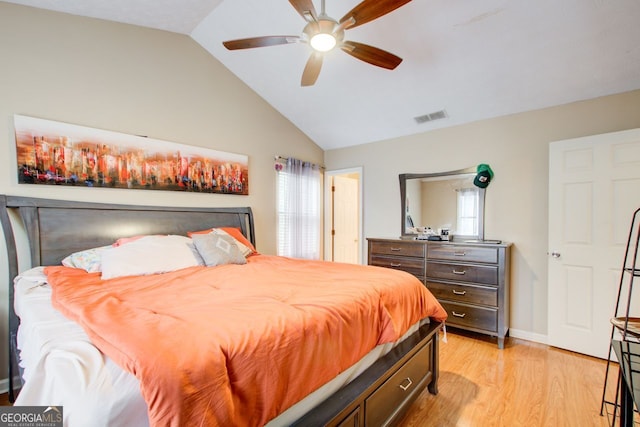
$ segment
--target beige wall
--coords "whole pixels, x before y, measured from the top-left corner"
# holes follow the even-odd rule
[[[363,166],[364,194],[364,237],[397,237],[400,233],[400,202],[398,174],[403,173],[428,173],[466,168],[481,163],[489,163],[495,173],[495,178],[487,189],[485,238],[513,242],[512,254],[511,325],[515,334],[535,340],[545,340],[547,333],[547,247],[548,144],[553,141],[640,127],[640,90],[627,93],[488,120],[350,148],[326,151],[325,164],[328,170]]]
[[[322,150],[239,80],[188,36],[45,11],[0,2],[0,161],[0,194],[94,201],[157,205],[252,206],[256,220],[257,248],[264,253],[275,254],[275,186],[274,155],[291,156],[318,163],[324,159]],[[250,196],[195,194],[159,191],[70,188],[18,185],[12,120],[15,113],[192,145],[249,155]],[[0,379],[6,377],[6,340],[8,311],[7,293],[8,281],[5,247],[0,245]]]

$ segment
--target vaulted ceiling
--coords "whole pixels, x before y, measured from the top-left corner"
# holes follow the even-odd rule
[[[633,90],[640,89],[640,2],[636,0],[482,0],[415,0],[373,21],[345,31],[345,39],[377,47],[401,57],[403,62],[392,71],[368,64],[338,49],[325,53],[321,71],[315,85],[301,88],[301,77],[311,51],[309,44],[299,43],[230,51],[224,48],[222,41],[258,36],[275,35],[300,36],[306,21],[287,0],[8,0],[13,3],[149,27],[189,35],[322,148],[331,149],[383,140],[449,126]],[[358,0],[326,0],[326,14],[338,20],[358,4]],[[423,122],[414,118],[442,111],[444,118]],[[321,12],[321,0],[313,0],[317,13]]]

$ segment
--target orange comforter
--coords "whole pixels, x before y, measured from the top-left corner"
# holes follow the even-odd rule
[[[225,265],[212,268],[195,267],[164,274],[101,280],[99,274],[66,267],[47,267],[46,273],[53,290],[53,305],[68,317],[81,324],[97,347],[140,380],[142,393],[147,403],[151,425],[259,426],[264,424],[356,362],[376,345],[397,340],[411,324],[427,316],[443,322],[446,312],[420,282],[409,274],[383,268],[298,260],[262,255],[249,257],[247,265]]]

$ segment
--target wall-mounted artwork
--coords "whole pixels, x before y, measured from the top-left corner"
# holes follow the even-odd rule
[[[202,148],[120,133],[19,115],[15,115],[14,119],[17,153],[18,183],[158,190],[183,191],[248,195],[248,156]]]

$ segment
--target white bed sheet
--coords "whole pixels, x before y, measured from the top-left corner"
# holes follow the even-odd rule
[[[141,395],[137,378],[121,368],[97,349],[79,325],[65,317],[51,305],[51,289],[47,283],[42,267],[37,267],[20,274],[15,280],[15,310],[20,319],[18,334],[18,348],[20,352],[20,365],[23,369],[23,386],[14,405],[64,406],[64,426],[148,426],[147,406]],[[286,426],[290,424],[357,376],[402,340],[417,330],[420,325],[429,321],[426,319],[412,326],[398,342],[379,345],[353,366],[268,423],[268,427]]]

